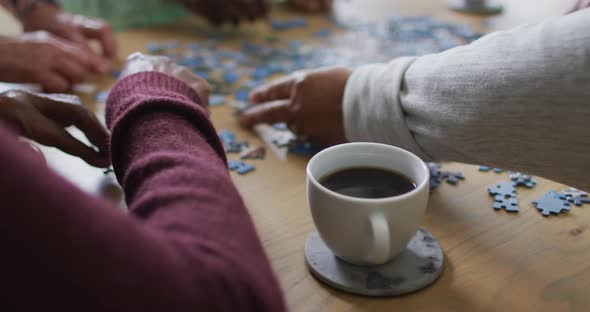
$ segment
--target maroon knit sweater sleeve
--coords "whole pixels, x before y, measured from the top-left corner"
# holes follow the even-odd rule
[[[4,131],[0,130],[0,163],[4,169],[0,177],[0,190],[2,194],[2,232],[4,253],[0,260],[4,280],[9,290],[4,293],[9,303],[25,311],[45,309],[67,311],[285,311],[282,294],[259,241],[248,213],[227,171],[222,149],[205,110],[198,105],[198,96],[183,82],[159,73],[140,73],[124,79],[115,86],[108,101],[107,120],[112,132],[112,158],[117,175],[125,190],[131,213],[125,214],[109,204],[83,193],[46,168],[29,152]]]

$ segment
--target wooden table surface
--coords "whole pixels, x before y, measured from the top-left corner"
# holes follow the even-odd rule
[[[442,185],[432,195],[422,225],[440,240],[446,256],[444,273],[434,285],[416,293],[396,298],[373,299],[346,294],[321,284],[309,273],[304,264],[303,251],[305,240],[315,228],[306,203],[305,184],[305,168],[308,158],[292,156],[282,162],[270,152],[266,160],[257,162],[257,170],[250,175],[233,177],[252,215],[261,239],[284,291],[290,310],[295,311],[509,311],[582,311],[590,309],[590,212],[585,208],[573,208],[569,214],[545,218],[529,203],[551,189],[560,190],[565,186],[541,179],[533,190],[518,189],[521,213],[511,214],[492,210],[486,187],[496,182],[508,180],[507,174],[479,173],[474,166],[446,162],[443,168],[463,171],[467,179],[458,186]],[[409,15],[432,15],[445,20],[467,23],[482,31],[508,28],[523,22],[532,22],[545,17],[563,14],[575,1],[551,0],[520,0],[504,1],[506,9],[503,15],[484,18],[453,13],[448,10],[446,1],[378,0],[352,0],[338,5],[334,13],[341,17],[351,16],[376,19],[392,14]],[[147,42],[169,40],[194,41],[200,38],[194,34],[205,28],[202,23],[192,21],[177,25],[122,32],[118,34],[122,57],[136,50],[143,50]],[[105,178],[101,171],[90,167],[79,160],[52,149],[43,148],[49,164],[66,177],[87,191],[95,194]],[[231,109],[223,106],[212,108],[212,117],[217,128],[235,131],[240,139],[247,139],[254,143],[261,143],[256,136],[239,128],[231,114]],[[247,37],[263,31],[261,25],[245,27],[237,31]],[[311,27],[322,27],[328,25],[324,18],[311,17]],[[113,82],[103,78],[96,81],[104,89]],[[295,31],[287,33],[294,38],[302,38],[302,33]],[[100,115],[103,107],[96,106],[97,111]],[[293,14],[279,11],[278,15]]]

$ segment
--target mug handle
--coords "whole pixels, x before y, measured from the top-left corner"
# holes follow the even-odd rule
[[[373,264],[382,264],[388,261],[388,259],[390,252],[390,235],[389,226],[387,221],[385,217],[382,213],[372,213],[369,217],[369,221],[371,229],[373,240],[373,245],[371,250],[365,260]]]

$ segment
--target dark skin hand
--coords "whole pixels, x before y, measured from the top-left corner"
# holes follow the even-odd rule
[[[17,90],[12,90],[0,94],[0,121],[13,128],[20,135],[44,145],[57,148],[68,154],[80,157],[89,164],[96,167],[103,168],[110,166],[110,159],[108,153],[108,132],[92,113],[83,106],[75,96],[63,95],[46,95]],[[70,126],[75,126],[82,131],[94,146],[89,146],[81,142],[68,133],[65,128]]]
[[[240,118],[240,123],[243,127],[250,128],[257,124],[262,123],[274,124],[280,122],[285,122],[294,133],[309,138],[312,142],[327,146],[346,142],[344,130],[342,105],[345,87],[351,71],[345,68],[326,68],[315,70],[298,72],[257,88],[250,95],[250,100],[255,106],[242,114]]]
[[[331,10],[330,9],[332,8],[333,0],[289,0],[289,3],[295,7],[301,9],[309,11]]]
[[[26,33],[16,38],[0,37],[0,81],[23,83],[39,83],[46,91],[54,93],[66,92],[75,83],[83,81],[90,73],[107,72],[108,64],[103,63],[99,58],[87,53],[80,47],[68,41],[43,31]]]
[[[40,2],[26,15],[21,18],[24,32],[43,31],[47,31],[55,36],[66,40],[76,45],[86,53],[88,58],[94,58],[100,60],[104,68],[108,67],[108,60],[113,59],[117,54],[117,45],[110,25],[106,22],[101,20],[68,13],[63,11],[58,7],[54,5]],[[99,42],[102,49],[102,55],[98,54],[90,48],[89,42],[94,40]]]
[[[193,12],[208,19],[211,24],[218,26],[224,23],[230,23],[237,25],[243,21],[254,21],[258,19],[266,17],[269,9],[265,0],[187,0],[176,0],[180,3]]]

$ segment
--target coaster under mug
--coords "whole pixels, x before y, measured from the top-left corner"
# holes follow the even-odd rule
[[[336,257],[323,241],[317,232],[311,233],[305,245],[305,257],[308,268],[317,279],[335,288],[355,294],[370,296],[397,296],[416,291],[426,287],[436,281],[443,271],[444,255],[439,243],[431,234],[422,228],[419,228],[416,233],[410,240],[405,250],[395,258],[385,264],[374,266],[359,266],[348,263]]]

